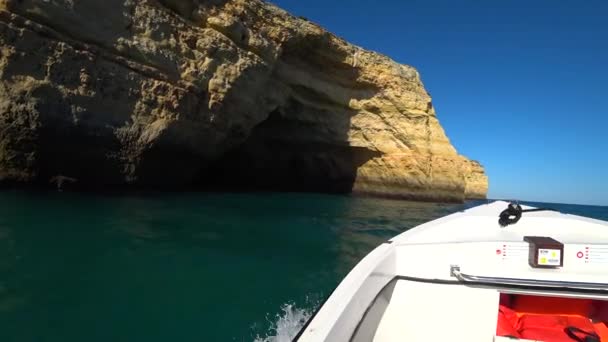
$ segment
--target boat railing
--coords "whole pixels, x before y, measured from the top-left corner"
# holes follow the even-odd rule
[[[608,291],[608,284],[604,283],[580,282],[566,281],[535,279],[513,278],[497,277],[480,276],[462,273],[459,265],[450,265],[450,275],[463,283],[483,285],[508,286],[543,288],[570,289],[574,290],[595,291]]]

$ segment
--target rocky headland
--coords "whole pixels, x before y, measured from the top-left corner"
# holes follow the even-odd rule
[[[75,179],[78,187],[255,189],[357,193],[420,200],[461,201],[467,198],[485,198],[488,184],[482,165],[457,153],[439,123],[430,97],[413,67],[397,63],[385,56],[354,46],[304,18],[298,18],[262,0],[0,0],[0,184],[47,184],[58,174]]]

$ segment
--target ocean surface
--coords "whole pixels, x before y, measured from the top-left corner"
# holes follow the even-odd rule
[[[288,341],[315,309],[355,264],[378,244],[418,224],[483,202],[452,205],[313,194],[266,193],[252,194],[224,193],[178,193],[114,195],[16,191],[0,193],[0,342],[55,341],[59,342],[156,341]],[[608,220],[608,207],[547,204],[535,204],[594,218]]]

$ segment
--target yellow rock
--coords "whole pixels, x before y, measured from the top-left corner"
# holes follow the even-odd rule
[[[243,186],[314,191],[354,192],[413,199],[459,201],[465,198],[485,198],[488,180],[480,164],[459,155],[448,139],[438,121],[429,96],[415,68],[399,64],[382,55],[354,46],[307,20],[293,16],[261,0],[131,0],[29,1],[3,0],[0,4],[0,177],[4,181],[43,181],[56,173],[76,177],[82,185],[203,186]]]

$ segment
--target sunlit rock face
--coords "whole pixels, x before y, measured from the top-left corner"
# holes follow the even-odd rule
[[[0,0],[0,180],[4,183],[46,183],[57,174],[73,177],[79,187],[224,188],[247,188],[306,191],[351,192],[411,199],[460,201],[467,197],[486,197],[487,179],[480,164],[458,155],[438,122],[431,100],[414,68],[396,63],[389,58],[354,46],[305,19],[297,18],[272,5],[258,0],[107,0]]]

